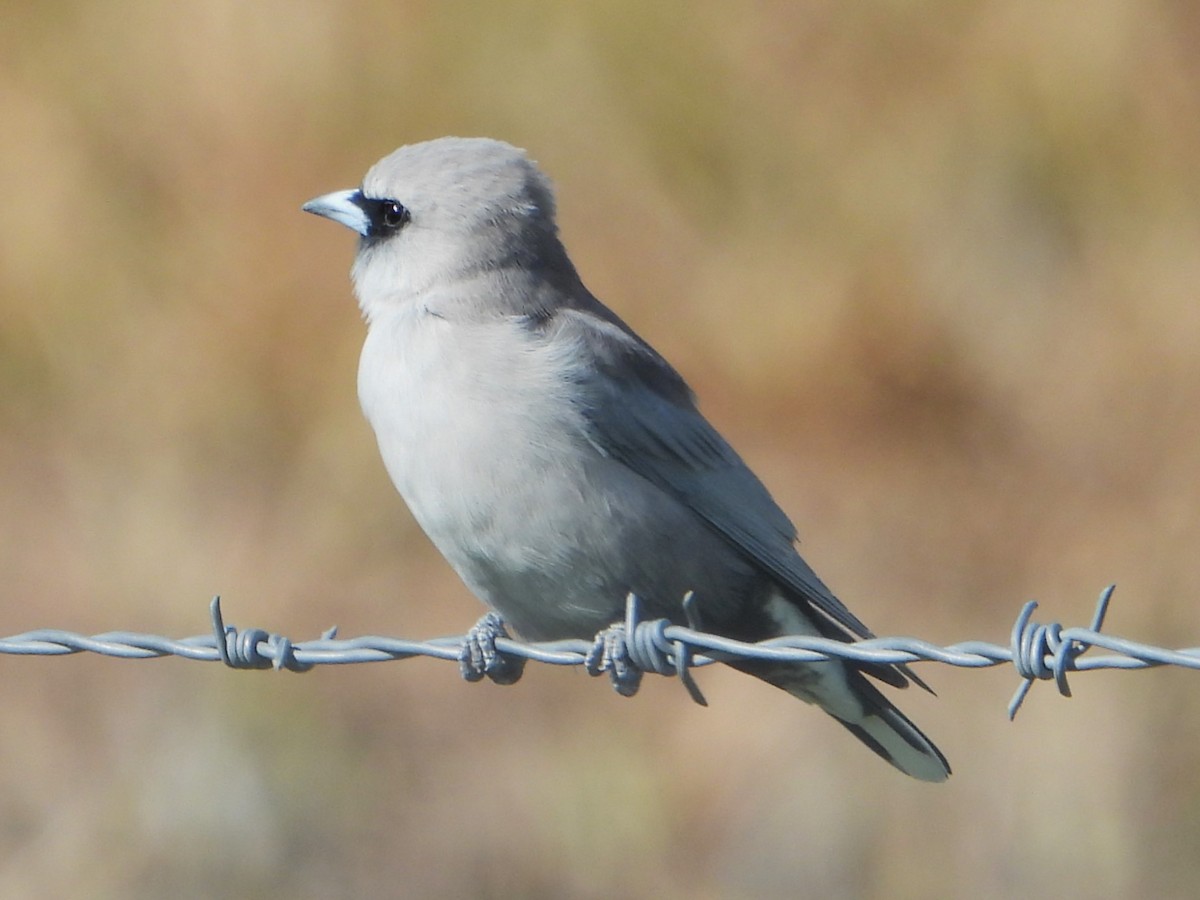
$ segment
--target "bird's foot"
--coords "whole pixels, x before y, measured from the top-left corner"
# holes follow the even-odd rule
[[[628,697],[636,695],[644,672],[631,661],[627,639],[625,623],[615,623],[597,634],[592,647],[585,659],[585,670],[594,677],[608,672],[613,688],[618,694]]]
[[[478,682],[486,676],[496,684],[509,685],[518,681],[523,673],[526,659],[501,652],[496,648],[496,638],[510,638],[502,618],[497,612],[489,611],[469,630],[460,649],[458,659],[462,677],[469,682]]]

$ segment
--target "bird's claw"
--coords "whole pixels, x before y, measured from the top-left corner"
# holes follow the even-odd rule
[[[585,668],[590,675],[597,676],[608,672],[614,690],[622,696],[630,697],[636,694],[640,685],[643,673],[630,659],[624,623],[615,623],[597,634],[592,647],[585,658]]]
[[[478,620],[465,637],[458,656],[461,676],[468,682],[481,681],[485,676],[497,684],[509,685],[518,681],[523,673],[525,658],[499,652],[496,647],[496,638],[510,638],[502,618],[495,611],[490,611]]]

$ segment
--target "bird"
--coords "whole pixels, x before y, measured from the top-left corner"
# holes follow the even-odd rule
[[[797,551],[797,530],[763,484],[700,411],[689,384],[655,349],[585,287],[560,238],[552,183],[525,151],[493,138],[446,137],[402,146],[369,168],[359,187],[322,194],[301,209],[344,225],[359,235],[350,280],[367,327],[356,382],[361,407],[375,434],[385,469],[419,525],[473,594],[519,634],[534,641],[592,637],[623,617],[627,595],[635,594],[647,615],[683,624],[686,594],[706,631],[749,643],[795,634],[849,641],[873,634],[827,587]],[[875,753],[914,779],[939,783],[951,770],[941,752],[868,678],[896,687],[923,683],[905,666],[829,660],[795,663],[738,660],[728,664],[823,709]]]

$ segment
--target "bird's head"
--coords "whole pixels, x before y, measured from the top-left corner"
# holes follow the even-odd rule
[[[341,223],[361,235],[352,275],[359,302],[368,317],[383,306],[404,302],[425,291],[514,265],[530,270],[563,253],[557,237],[553,191],[548,180],[522,150],[493,139],[449,137],[401,147],[371,167],[359,188],[326,194],[304,204],[304,210]]]

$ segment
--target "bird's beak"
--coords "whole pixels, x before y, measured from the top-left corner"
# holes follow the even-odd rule
[[[368,235],[370,228],[370,221],[363,205],[364,196],[359,189],[333,192],[314,198],[303,205],[302,210],[333,220],[353,230],[364,237]]]

